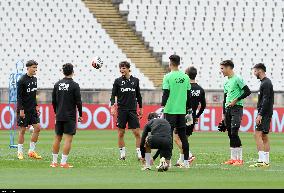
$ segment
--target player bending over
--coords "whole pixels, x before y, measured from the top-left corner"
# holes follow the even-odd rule
[[[164,119],[160,119],[157,113],[149,113],[148,118],[148,123],[145,125],[144,130],[142,136],[141,143],[140,147],[142,155],[142,158],[145,159],[145,166],[142,170],[151,170],[151,149],[159,149],[160,155],[160,164],[158,167],[158,171],[160,172],[167,171],[169,167],[172,153],[172,134],[171,125]]]

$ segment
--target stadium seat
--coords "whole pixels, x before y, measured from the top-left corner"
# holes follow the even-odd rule
[[[169,55],[175,53],[181,55],[182,59],[181,69],[183,70],[190,65],[196,66],[200,73],[198,79],[202,84],[205,89],[223,89],[223,78],[219,71],[219,63],[223,60],[228,59],[232,59],[236,65],[236,72],[244,77],[249,86],[253,90],[257,90],[259,85],[252,74],[251,69],[255,63],[263,62],[267,65],[268,71],[272,73],[270,77],[275,83],[275,90],[283,90],[284,85],[283,81],[278,82],[283,79],[284,62],[281,60],[283,55],[284,39],[282,35],[284,31],[283,19],[284,5],[284,1],[257,0],[253,1],[242,0],[238,1],[206,0],[142,0],[123,0],[119,7],[120,11],[124,12],[128,12],[128,20],[136,23],[136,30],[139,31],[155,52],[162,53],[162,61],[167,65]],[[272,70],[276,64],[278,70]]]
[[[52,88],[54,83],[59,80],[62,76],[60,69],[64,63],[70,62],[75,64],[75,81],[78,81],[83,89],[111,89],[115,78],[120,76],[118,68],[118,63],[123,60],[127,60],[131,62],[127,57],[118,47],[109,36],[89,10],[81,0],[5,0],[0,2],[0,48],[1,52],[0,59],[0,66],[2,74],[0,82],[4,87],[8,87],[9,74],[15,70],[14,68],[17,61],[21,60],[25,62],[31,58],[39,62],[38,72],[39,88]],[[154,85],[149,79],[136,68],[134,63],[132,63],[132,70],[134,75],[140,78],[140,84],[142,89],[154,89]],[[94,56],[99,56],[104,60],[104,65],[102,69],[96,70],[91,67],[91,61]]]

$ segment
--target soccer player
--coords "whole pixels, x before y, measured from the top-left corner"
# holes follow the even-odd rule
[[[148,114],[148,123],[145,125],[144,130],[142,136],[141,143],[140,147],[142,155],[142,158],[145,159],[145,164],[146,164],[143,170],[151,170],[151,149],[159,149],[160,155],[160,164],[158,167],[158,171],[160,172],[167,171],[169,167],[172,153],[172,132],[170,124],[164,119],[159,118],[158,114],[153,112]]]
[[[231,157],[228,161],[224,162],[224,164],[232,165],[237,166],[243,165],[242,150],[242,145],[241,140],[238,134],[242,119],[243,113],[244,99],[249,96],[251,92],[249,88],[241,77],[236,75],[233,70],[234,68],[234,63],[230,60],[225,60],[220,64],[220,68],[223,75],[228,78],[224,85],[224,93],[223,112],[223,116],[222,118],[225,122],[227,128],[230,141]]]
[[[39,109],[37,103],[36,97],[37,93],[37,78],[35,77],[37,70],[38,64],[35,60],[31,60],[26,63],[27,73],[21,77],[17,84],[18,84],[17,95],[17,123],[20,128],[18,140],[18,159],[23,161],[24,157],[23,150],[24,138],[25,132],[29,125],[33,126],[34,130],[31,137],[30,146],[28,153],[28,156],[34,159],[42,159],[42,157],[36,153],[35,148],[36,150],[36,143],[37,143],[40,131],[39,118],[40,112],[39,114]]]
[[[189,98],[190,106],[192,110],[193,124],[186,126],[186,132],[187,138],[192,135],[195,126],[198,122],[199,117],[201,116],[204,111],[206,107],[206,103],[205,92],[203,88],[196,82],[197,70],[195,67],[190,67],[186,69],[186,74],[189,76],[190,80],[191,87],[190,94],[188,97]],[[178,146],[180,150],[180,157],[175,166],[180,166],[184,161],[184,155],[182,149],[182,145],[180,140],[177,134],[175,134],[174,137],[175,142]],[[189,151],[189,163],[193,163],[192,162],[195,158],[194,154],[193,156],[190,150]],[[198,108],[199,106],[200,104],[200,108]],[[198,109],[198,114],[197,112]]]
[[[166,120],[170,123],[172,130],[176,129],[176,131],[181,141],[184,157],[184,164],[180,167],[189,168],[189,161],[188,163],[189,155],[189,146],[188,141],[186,135],[186,124],[185,117],[187,113],[187,109],[189,101],[187,96],[190,91],[191,87],[190,85],[189,78],[185,73],[179,70],[180,61],[180,57],[177,55],[172,55],[169,57],[170,61],[169,65],[171,72],[165,75],[163,81],[163,92],[162,103],[161,105],[164,109],[164,115]]]
[[[266,77],[266,67],[264,64],[260,63],[254,66],[254,74],[261,82],[259,93],[257,106],[258,114],[256,119],[255,138],[259,157],[258,162],[254,164],[249,167],[268,167],[269,165],[270,159],[269,161],[270,144],[268,136],[270,128],[271,119],[273,114],[274,94],[273,85],[270,79]]]
[[[53,155],[53,160],[50,166],[54,168],[58,166],[58,155],[60,148],[60,144],[64,135],[65,138],[64,143],[63,152],[60,167],[65,168],[72,168],[73,166],[67,162],[68,156],[70,152],[72,143],[73,137],[76,133],[76,107],[79,113],[78,122],[82,122],[82,104],[79,84],[75,82],[72,78],[74,74],[73,65],[69,63],[63,65],[63,73],[66,77],[56,83],[53,90],[52,97],[52,103],[54,111],[56,115],[56,121],[55,132],[56,134],[54,140],[52,157]]]
[[[128,129],[131,129],[136,139],[136,148],[137,156],[140,161],[141,157],[140,145],[141,139],[139,130],[140,126],[139,119],[141,119],[143,115],[142,102],[142,97],[140,92],[139,79],[130,75],[131,70],[130,69],[130,63],[126,61],[123,61],[119,63],[120,73],[123,75],[119,78],[115,79],[112,90],[112,93],[110,101],[111,103],[111,112],[112,116],[117,115],[118,139],[118,145],[120,153],[120,160],[126,160],[126,151],[124,139],[126,125],[128,122]],[[117,97],[117,102],[118,108],[116,112],[115,104],[115,97]],[[137,115],[137,102],[139,105],[139,111]]]

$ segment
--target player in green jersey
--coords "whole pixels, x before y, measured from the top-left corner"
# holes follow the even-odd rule
[[[223,164],[235,165],[236,166],[243,165],[242,152],[242,144],[238,132],[242,121],[244,101],[242,101],[252,93],[241,77],[236,75],[233,70],[234,68],[234,63],[230,60],[225,60],[220,65],[221,71],[225,77],[228,77],[224,85],[224,92],[223,115],[223,120],[228,131],[228,135],[230,140],[231,158],[227,161]]]

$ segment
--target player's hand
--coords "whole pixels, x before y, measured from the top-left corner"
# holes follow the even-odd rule
[[[20,110],[20,116],[21,118],[25,118],[25,115],[24,110]]]
[[[78,119],[78,122],[82,122],[83,120],[82,116],[81,118],[80,116]]]
[[[238,101],[238,99],[234,99],[229,105],[230,107],[234,107]]]
[[[262,116],[260,115],[258,115],[256,119],[256,124],[259,125],[261,124],[262,120]]]
[[[40,116],[41,112],[40,111],[39,106],[36,106],[36,111],[38,116]]]
[[[116,115],[116,109],[114,105],[112,106],[111,107],[111,115],[114,116]]]
[[[194,120],[194,124],[197,124],[199,120],[199,118],[195,118]]]
[[[143,115],[143,108],[140,108],[138,116],[139,116],[139,119],[142,119]]]
[[[225,119],[225,115],[223,113],[222,115],[222,121],[226,120]]]

